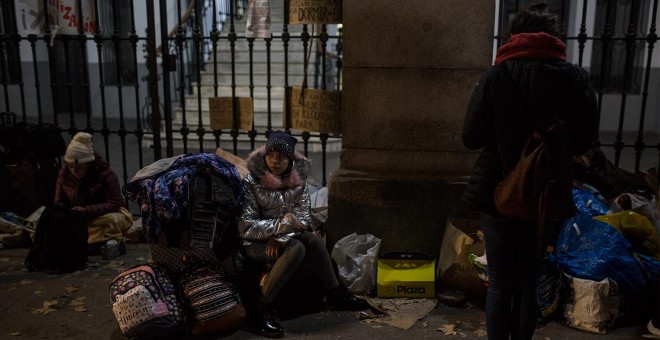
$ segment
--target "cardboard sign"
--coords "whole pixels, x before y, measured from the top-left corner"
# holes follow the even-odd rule
[[[435,267],[436,261],[431,257],[422,253],[389,252],[384,255],[378,260],[377,281],[377,297],[435,298]]]
[[[234,119],[233,112],[233,107],[234,99],[236,102],[236,108],[238,121],[237,124],[239,130],[251,130],[253,121],[253,101],[251,97],[211,97],[209,100],[209,105],[210,125],[213,130],[224,129],[229,129],[233,128],[232,124]]]
[[[310,132],[337,133],[341,133],[342,96],[340,91],[330,91],[314,89],[303,89],[299,87],[294,87],[286,90],[287,100],[284,101],[284,105],[283,126],[286,126],[287,118],[287,114],[290,114],[290,128]],[[287,102],[290,106],[290,110],[287,110]]]
[[[284,18],[288,24],[310,24],[315,23],[323,24],[342,23],[343,4],[343,0],[288,0],[288,18]]]

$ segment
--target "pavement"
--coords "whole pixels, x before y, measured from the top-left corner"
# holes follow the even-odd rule
[[[148,244],[128,244],[127,254],[108,261],[102,260],[100,256],[88,256],[88,268],[68,274],[50,274],[27,271],[23,263],[29,248],[0,249],[0,339],[96,339],[122,339],[111,308],[108,287],[117,274],[133,265],[148,262],[150,258]],[[322,311],[281,321],[287,339],[422,339],[426,338],[443,339],[487,339],[485,331],[485,315],[483,309],[474,307],[455,308],[440,303],[428,314],[409,329],[402,329],[368,320],[359,320],[347,311]],[[620,327],[606,334],[596,334],[569,327],[562,319],[538,327],[533,339],[551,340],[566,339],[639,339],[647,332],[644,326]],[[200,336],[178,336],[174,339],[257,339],[262,338],[244,329],[229,333]]]
[[[89,256],[87,269],[72,273],[59,275],[28,271],[23,263],[29,248],[0,249],[0,339],[76,339],[87,340],[122,339],[119,329],[111,308],[108,288],[115,275],[134,265],[149,262],[150,254],[147,244],[128,244],[126,254],[109,261],[103,261],[100,256]],[[485,314],[482,308],[470,307],[455,308],[440,303],[430,313],[409,329],[402,329],[366,320],[359,320],[349,312],[323,311],[281,321],[287,339],[422,339],[426,338],[443,339],[485,339]],[[566,339],[639,339],[647,332],[645,326],[620,327],[606,334],[596,334],[569,327],[562,319],[538,327],[533,339],[551,340]],[[111,163],[118,176],[130,179],[140,167],[134,143],[128,145],[126,166],[122,166],[121,147],[117,138],[110,138]],[[315,165],[314,178],[321,183],[324,170],[329,179],[331,172],[339,166],[339,153],[329,153],[327,159],[327,169],[321,169],[322,159],[320,153],[310,153]],[[261,337],[243,329],[230,333],[195,337],[191,336],[180,336],[181,339],[260,339]],[[153,162],[152,151],[146,147],[144,165]],[[245,157],[248,151],[241,151],[238,156]],[[645,325],[646,320],[639,321]]]

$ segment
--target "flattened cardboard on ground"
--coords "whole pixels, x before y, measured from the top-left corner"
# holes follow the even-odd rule
[[[370,297],[366,297],[366,301],[374,308],[387,316],[382,317],[372,318],[370,322],[388,325],[397,328],[407,330],[414,326],[418,320],[424,319],[437,305],[437,299],[428,299],[424,298],[420,299],[394,298],[387,299]]]

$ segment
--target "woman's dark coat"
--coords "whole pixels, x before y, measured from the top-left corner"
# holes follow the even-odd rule
[[[593,139],[598,128],[597,103],[595,94],[589,82],[588,73],[581,68],[568,62],[541,60],[508,60],[491,67],[484,73],[472,95],[464,121],[462,136],[464,145],[471,149],[483,149],[478,159],[463,198],[473,209],[493,215],[499,215],[494,208],[493,197],[494,188],[504,177],[503,160],[508,170],[515,165],[530,135],[537,123],[537,114],[546,118],[556,115],[565,122],[569,130],[572,155],[584,154],[592,145]]]

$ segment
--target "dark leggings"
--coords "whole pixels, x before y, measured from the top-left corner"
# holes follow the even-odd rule
[[[282,255],[278,258],[261,288],[261,301],[267,303],[273,301],[282,288],[298,268],[305,258],[313,263],[312,268],[325,289],[329,290],[338,287],[338,282],[334,272],[329,254],[323,242],[318,236],[311,232],[305,231],[291,239],[284,247]],[[262,243],[254,243],[249,245],[245,248],[247,256],[251,259],[261,263],[276,260],[265,255],[266,244]]]

